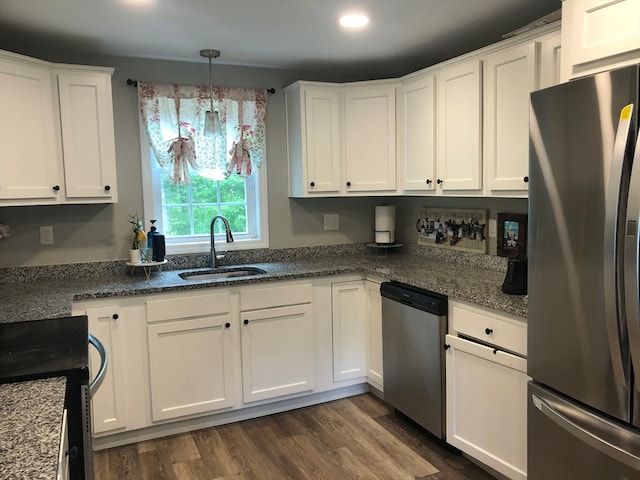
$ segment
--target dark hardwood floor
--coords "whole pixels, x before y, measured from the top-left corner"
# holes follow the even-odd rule
[[[385,480],[493,480],[491,476],[402,416],[395,413],[389,405],[369,393],[270,416],[139,443],[97,452],[95,458],[96,480],[146,479],[151,480],[270,480],[289,479],[340,480],[344,479]]]

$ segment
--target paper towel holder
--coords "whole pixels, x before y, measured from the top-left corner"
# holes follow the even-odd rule
[[[395,229],[394,231],[388,230],[374,230],[374,234],[382,233],[382,234],[386,233],[387,234],[389,239],[394,238],[395,236]],[[390,242],[375,242],[376,244],[381,245],[385,245],[394,244],[395,242],[394,240],[393,242],[389,241]]]

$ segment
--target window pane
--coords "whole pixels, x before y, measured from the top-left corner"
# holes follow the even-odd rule
[[[217,182],[196,174],[192,173],[191,176],[192,200],[193,204],[210,203],[217,203]]]
[[[188,186],[182,184],[175,186],[167,174],[163,173],[161,176],[161,182],[163,205],[187,204],[189,202],[188,197]]]
[[[217,208],[214,206],[193,206],[194,234],[210,234],[210,223],[214,216],[217,215]],[[219,221],[216,224],[216,232],[223,232],[224,230],[219,227],[223,222]]]
[[[164,233],[166,236],[191,235],[191,225],[188,207],[173,207],[164,205],[163,208],[163,218],[165,231]]]
[[[246,205],[223,205],[221,209],[222,213],[228,220],[230,224],[233,233],[246,233],[248,230],[247,222]]]
[[[238,175],[231,175],[230,177],[220,182],[220,201],[223,203],[245,203],[246,201],[245,179]]]

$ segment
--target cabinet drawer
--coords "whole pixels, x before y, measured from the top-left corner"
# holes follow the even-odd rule
[[[450,327],[449,332],[458,333],[478,340],[526,356],[527,352],[527,335],[526,324],[518,320],[513,320],[499,315],[465,306],[453,305],[451,309]]]
[[[312,287],[310,283],[302,284],[287,284],[275,287],[268,287],[252,289],[248,290],[244,289],[240,291],[240,310],[244,311],[307,303],[312,302]]]
[[[227,291],[223,293],[187,296],[169,296],[156,300],[150,300],[146,302],[147,318],[147,323],[169,320],[227,313],[231,311],[231,304],[230,295]]]

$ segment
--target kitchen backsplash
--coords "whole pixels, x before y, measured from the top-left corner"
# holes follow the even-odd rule
[[[436,260],[468,265],[498,271],[506,271],[507,259],[495,256],[437,248],[413,244],[405,244],[402,248],[392,249],[383,253],[365,243],[274,249],[238,250],[228,251],[222,265],[236,265],[300,260],[318,258],[351,256],[369,254],[378,256],[383,263],[386,255],[394,255],[405,254],[432,258]],[[7,268],[0,269],[0,282],[18,282],[121,275],[132,274],[131,267],[127,267],[124,260],[114,261],[94,262]],[[208,253],[167,255],[168,262],[163,268],[167,270],[176,270],[194,268],[205,268],[209,266],[210,257]],[[137,269],[134,275],[143,275],[142,269]]]

